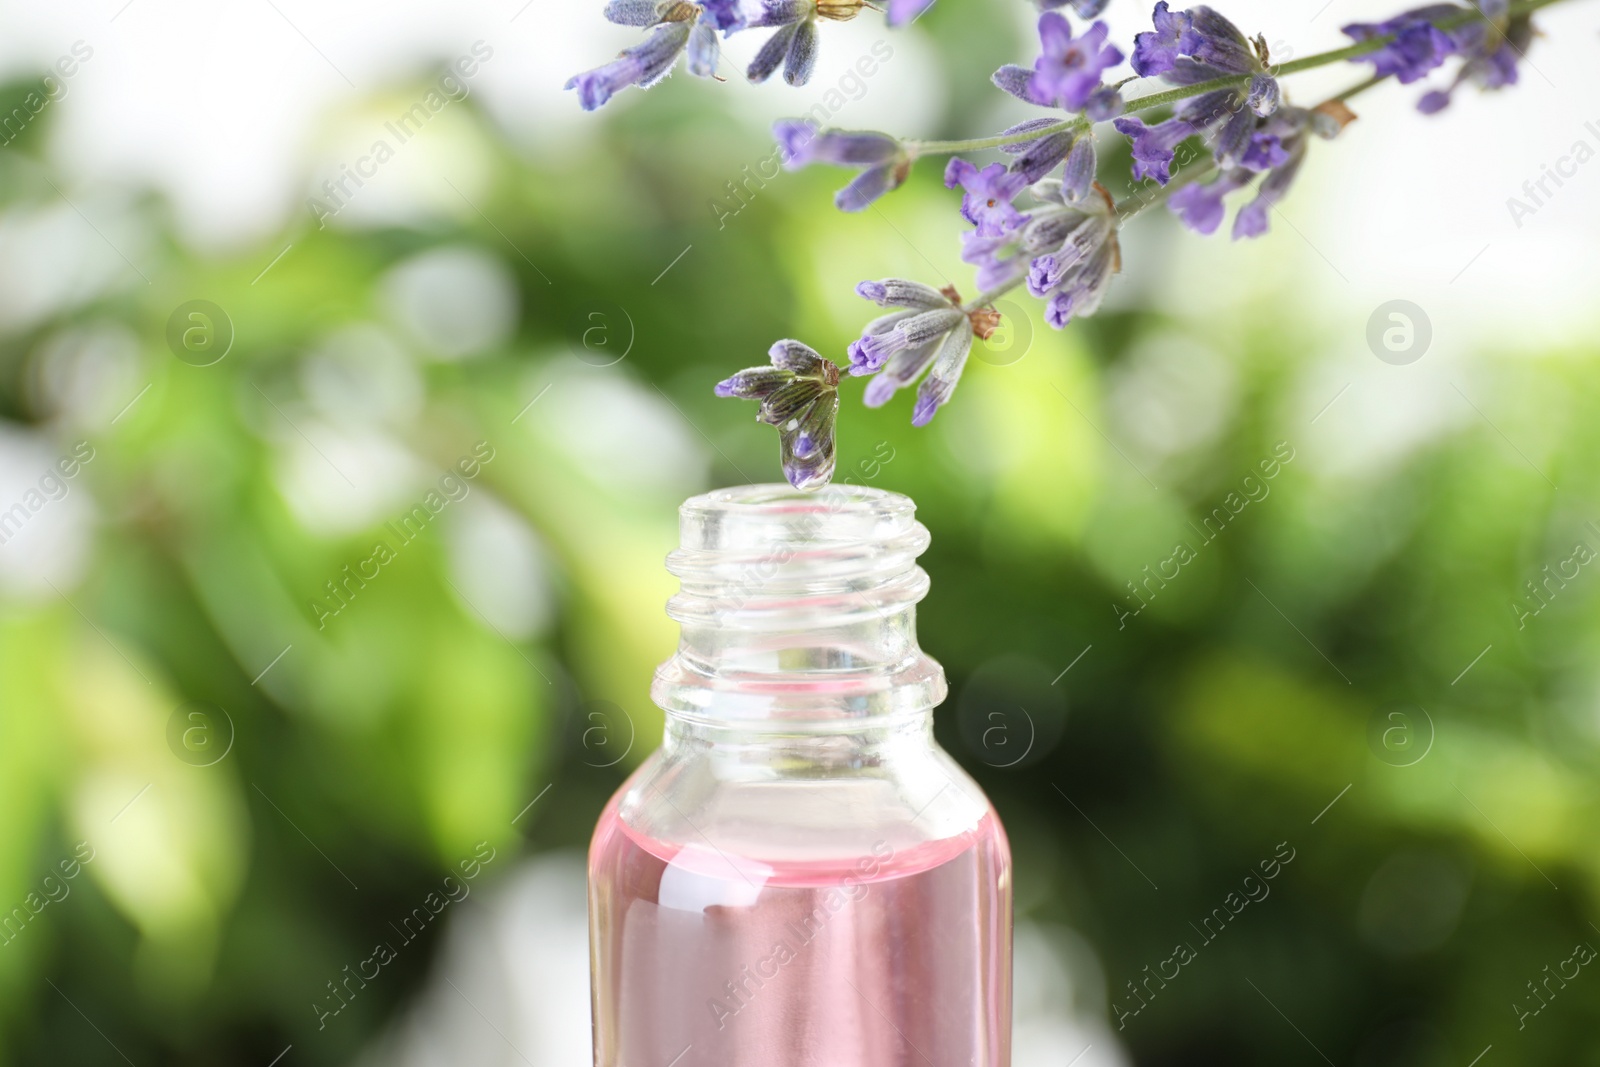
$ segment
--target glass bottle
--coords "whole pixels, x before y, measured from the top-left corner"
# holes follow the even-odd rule
[[[1009,1067],[1012,910],[1009,848],[996,814],[981,790],[932,739],[932,710],[947,694],[943,670],[916,645],[914,614],[930,583],[915,561],[930,540],[908,497],[867,487],[837,486],[806,494],[781,485],[720,490],[688,500],[681,508],[681,547],[667,558],[682,587],[667,611],[681,626],[680,648],[657,671],[650,696],[667,714],[662,746],[626,781],[602,814],[590,847],[589,878],[594,1043],[596,1067]]]

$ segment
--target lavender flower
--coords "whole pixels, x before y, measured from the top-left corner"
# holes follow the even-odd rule
[[[1074,37],[1068,20],[1058,12],[1048,10],[1040,16],[1038,27],[1042,48],[1032,70],[1009,64],[996,71],[992,80],[1001,89],[1031,103],[1085,112],[1091,119],[1102,120],[1120,112],[1122,101],[1117,91],[1101,83],[1104,71],[1119,64],[1124,57],[1120,50],[1106,43],[1110,29],[1102,22],[1095,22],[1080,36]]]
[[[815,64],[817,41],[816,17],[836,17],[822,14],[825,6],[802,0],[760,0],[761,13],[752,21],[746,21],[744,25],[753,28],[778,27],[777,31],[766,41],[748,67],[746,75],[751,82],[764,82],[782,63],[785,81],[796,86],[805,84],[809,79]],[[860,5],[856,3],[845,17],[853,17]]]
[[[888,135],[869,131],[820,130],[806,119],[778,120],[773,127],[785,168],[793,170],[815,163],[862,168],[862,172],[835,195],[835,204],[840,210],[853,212],[863,210],[882,195],[899,187],[909,174],[911,159],[899,142]]]
[[[864,329],[862,337],[849,345],[850,373],[854,376],[864,376],[877,372],[889,357],[902,350],[918,348],[932,342],[951,330],[965,318],[965,313],[948,304],[942,308],[895,312],[874,320]]]
[[[798,489],[819,488],[830,480],[836,462],[835,431],[838,402],[839,367],[797,340],[780,340],[768,351],[772,366],[745,369],[714,386],[716,396],[759,400],[762,404],[756,418],[779,429],[782,464],[786,479]]]
[[[876,374],[864,392],[863,401],[869,407],[882,407],[900,388],[907,387],[926,371],[913,410],[912,425],[925,426],[953,393],[967,360],[975,336],[986,338],[999,326],[999,315],[988,308],[970,312],[963,309],[954,290],[941,291],[917,282],[900,279],[886,279],[880,282],[866,281],[859,284],[856,293],[882,306],[905,308],[868,323],[861,340],[851,345],[852,375]],[[878,352],[887,342],[897,346],[883,358],[858,358],[868,349]]]
[[[1176,147],[1190,136],[1199,135],[1210,141],[1214,158],[1223,169],[1239,166],[1245,153],[1250,150],[1257,119],[1275,113],[1281,102],[1281,89],[1269,70],[1266,44],[1260,37],[1252,43],[1231,21],[1204,4],[1181,12],[1172,12],[1166,0],[1160,0],[1153,10],[1153,30],[1136,36],[1133,66],[1142,75],[1158,75],[1172,84],[1191,85],[1226,77],[1248,75],[1250,80],[1241,88],[1219,90],[1190,98],[1174,109],[1173,118],[1151,126],[1136,118],[1116,119],[1116,128],[1131,138],[1135,181],[1151,178],[1164,185],[1170,180]]]
[[[1189,12],[1170,12],[1167,0],[1161,0],[1155,6],[1153,14],[1154,30],[1143,32],[1135,36],[1131,65],[1137,74],[1144,77],[1151,77],[1171,71],[1180,56],[1192,55],[1201,45],[1200,37],[1193,27],[1193,20]]]
[[[1204,235],[1211,235],[1219,228],[1225,214],[1225,197],[1254,181],[1257,175],[1248,169],[1236,168],[1222,173],[1214,180],[1206,184],[1194,183],[1177,190],[1168,199],[1168,206],[1191,231]]]
[[[1113,274],[1120,269],[1120,248],[1117,236],[1118,222],[1111,198],[1102,187],[1095,186],[1095,194],[1069,204],[1058,183],[1041,182],[1032,191],[1044,203],[1021,234],[1020,245],[1024,252],[1033,256],[1026,283],[1032,295],[1047,299],[1045,319],[1053,328],[1062,329],[1074,318],[1092,314],[1100,305]]]
[[[1359,42],[1382,38],[1392,38],[1376,50],[1359,57],[1357,61],[1373,62],[1375,76],[1393,76],[1404,85],[1419,80],[1460,49],[1459,41],[1433,24],[1441,18],[1460,13],[1462,9],[1452,4],[1434,4],[1412,10],[1380,23],[1357,23],[1343,27],[1342,32]]]
[[[1225,170],[1210,183],[1190,185],[1173,193],[1167,204],[1189,229],[1208,236],[1218,230],[1225,211],[1224,199],[1254,182],[1258,174],[1265,173],[1254,200],[1239,211],[1232,230],[1234,240],[1261,236],[1268,231],[1270,211],[1286,194],[1304,161],[1311,134],[1327,139],[1337,135],[1341,126],[1332,116],[1303,108],[1283,107],[1256,127],[1238,165]]]
[[[996,163],[979,170],[975,165],[958,157],[951,157],[946,169],[945,182],[948,189],[960,185],[965,189],[961,210],[963,217],[975,226],[978,236],[992,237],[1011,232],[1028,218],[1016,210],[1011,201],[1030,183],[1022,172],[1009,171],[1004,164]]]
[[[615,61],[571,77],[564,88],[577,90],[583,110],[595,110],[607,102],[615,93],[632,84],[646,89],[667,76],[681,54],[687,53],[689,72],[697,77],[712,77],[718,62],[717,29],[730,33],[745,26],[740,0],[707,0],[703,3],[692,3],[685,0],[610,0],[603,11],[607,19],[618,24],[655,29],[643,43],[623,51]]]
[[[631,84],[647,88],[664,78],[689,44],[692,27],[688,22],[677,21],[660,24],[645,42],[623,51],[617,59],[593,70],[575,75],[566,83],[565,88],[578,90],[581,108],[592,111],[603,105],[617,92]],[[715,49],[715,39],[711,38],[711,47]]]
[[[1043,178],[1067,157],[1077,139],[1077,131],[1061,129],[1061,120],[1048,116],[1025,121],[1003,131],[1003,136],[1050,130],[1037,139],[1000,146],[1002,151],[1018,157],[1011,165],[1011,170],[1024,176],[1024,184],[1030,184]]]
[[[1187,120],[1177,117],[1149,126],[1139,118],[1118,118],[1114,124],[1117,130],[1130,138],[1133,160],[1133,176],[1136,181],[1143,181],[1152,177],[1164,186],[1171,178],[1170,168],[1175,158],[1175,149],[1183,141],[1197,132],[1197,128]]]
[[[1434,114],[1448,106],[1455,89],[1469,81],[1486,90],[1495,90],[1516,84],[1519,79],[1518,63],[1531,43],[1535,33],[1530,16],[1523,15],[1504,21],[1506,0],[1479,0],[1479,5],[1486,16],[1499,21],[1490,24],[1470,23],[1456,38],[1466,59],[1448,88],[1428,92],[1419,100],[1418,107],[1424,114]]]

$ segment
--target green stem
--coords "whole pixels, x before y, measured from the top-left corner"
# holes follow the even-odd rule
[[[1020,133],[961,140],[903,142],[912,159],[927,155],[944,155],[994,148],[1031,141],[1056,133],[1089,128],[1091,123],[1083,117],[1074,117],[1040,129]],[[1124,115],[1167,106],[1202,94],[1245,85],[1253,75],[1239,74],[1148,94],[1126,101]],[[1391,34],[1277,65],[1273,72],[1279,77],[1367,55],[1394,41]],[[1454,29],[1485,16],[1474,7],[1440,19],[1434,24],[1444,30]],[[1508,8],[1508,18],[1525,15],[1564,0],[1517,0]],[[1351,94],[1364,90],[1383,79],[1374,79],[1371,83],[1358,86]]]
[[[928,155],[945,155],[992,148],[1031,141],[1062,131],[1089,127],[1087,119],[1073,118],[1039,129],[1016,134],[1004,134],[972,139],[937,141],[907,141],[903,143],[912,158]]]
[[[1022,285],[1026,278],[1025,272],[1012,280],[981,294],[972,300],[960,306],[962,312],[969,314],[991,304],[1000,297]]]

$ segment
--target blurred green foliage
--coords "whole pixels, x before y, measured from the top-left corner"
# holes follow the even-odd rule
[[[775,440],[709,385],[791,335],[837,357],[869,312],[850,290],[859,278],[942,273],[962,284],[951,198],[926,167],[873,218],[833,213],[834,172],[784,175],[719,230],[707,201],[767,146],[730,124],[713,89],[675,82],[606,116],[569,152],[524,158],[470,105],[446,117],[485,166],[469,200],[407,226],[294,228],[224,259],[189,252],[153,197],[121,208],[149,237],[134,268],[0,336],[0,413],[65,453],[86,439],[96,454],[73,483],[95,503],[90,556],[74,584],[0,602],[0,908],[19,906],[85,841],[93,853],[69,888],[0,944],[0,1063],[113,1062],[85,1015],[135,1063],[261,1063],[292,1041],[299,1064],[345,1063],[417,986],[429,957],[413,951],[327,1030],[307,1005],[481,840],[506,853],[582,845],[605,798],[660,733],[646,686],[675,636],[662,613],[678,499],[708,486],[777,479]],[[846,391],[839,476],[911,494],[934,535],[920,637],[953,681],[938,734],[991,791],[1014,840],[1021,915],[1075,926],[1097,948],[1117,1004],[1283,840],[1295,862],[1120,1032],[1138,1064],[1307,1062],[1307,1037],[1338,1064],[1464,1065],[1492,1042],[1501,1063],[1600,1064],[1600,998],[1582,983],[1519,1031],[1512,1003],[1597,928],[1597,578],[1585,568],[1526,629],[1508,606],[1590,532],[1600,437],[1594,349],[1480,363],[1496,419],[1455,421],[1389,463],[1340,468],[1304,408],[1301,353],[1327,351],[1304,297],[1267,280],[1251,313],[1207,319],[1126,304],[1060,335],[1023,299],[1032,341],[1020,362],[970,366],[954,403],[926,431],[909,428],[909,397],[868,412]],[[464,595],[445,538],[450,508],[320,629],[313,602],[478,441],[495,453],[472,482],[536,535],[554,607],[548,623],[508,637]],[[397,324],[392,272],[430,250],[466,247],[497,261],[516,289],[515,329],[467,359],[440,359]],[[1130,460],[1111,396],[1149,350],[1199,341],[1226,370],[1234,396],[1215,432],[1187,447]],[[324,443],[359,434],[403,448],[426,469],[422,480],[348,530],[309,521],[284,488],[319,457],[306,426]],[[365,323],[394,338],[422,392],[415,410],[349,411],[318,409],[307,374],[338,332]],[[1004,770],[965,727],[1030,695],[967,682],[1000,656],[1027,661],[1066,705],[1061,741]],[[559,417],[578,393],[665,421],[706,467],[640,480],[649,440],[605,460]],[[77,409],[47,388],[51,353],[84,329],[134,337],[133,372],[112,401]],[[37,130],[0,155],[4,218],[18,225],[81,195],[46,165]],[[180,362],[165,342],[172,309],[195,298],[224,308],[236,334],[230,352],[210,367]],[[233,747],[210,767],[183,762],[168,740],[173,712],[199,700],[227,711]],[[596,699],[623,707],[640,742],[617,767],[586,758],[579,708]],[[1296,452],[1261,498],[1204,547],[1197,526],[1283,440]],[[595,310],[631,321],[627,358],[603,368],[583,343]],[[1181,541],[1198,551],[1138,616],[1127,588]],[[1383,746],[1395,707],[1432,745],[1408,767]]]

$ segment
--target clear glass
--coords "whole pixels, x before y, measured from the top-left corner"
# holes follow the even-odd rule
[[[915,562],[930,540],[908,497],[846,485],[804,494],[782,485],[721,490],[688,500],[681,508],[681,547],[667,558],[682,587],[667,609],[683,630],[679,649],[656,673],[651,697],[667,713],[663,743],[622,786],[602,815],[591,844],[589,868],[594,1043],[596,1067],[1008,1067],[1010,1061],[1012,904],[1009,848],[996,814],[981,790],[932,739],[932,710],[947,693],[942,670],[915,642],[915,605],[928,591],[928,577]]]

